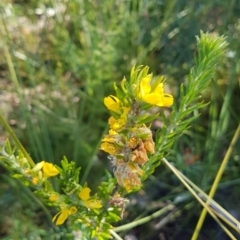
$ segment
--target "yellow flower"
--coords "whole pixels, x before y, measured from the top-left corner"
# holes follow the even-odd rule
[[[127,120],[127,115],[129,112],[131,108],[129,107],[122,107],[123,112],[120,117],[120,118],[125,120],[126,122]]]
[[[71,215],[77,212],[77,208],[74,206],[73,206],[69,208],[66,208],[57,213],[53,218],[52,221],[53,223],[56,219],[56,225],[60,225],[64,223],[65,221],[69,216],[70,215]]]
[[[104,99],[104,103],[107,108],[112,111],[120,114],[121,112],[121,103],[118,98],[112,95],[108,96],[110,97],[105,97]]]
[[[59,196],[57,193],[53,193],[49,198],[50,201],[56,202],[58,200]]]
[[[45,177],[49,177],[54,176],[60,173],[59,172],[58,170],[52,163],[44,162],[43,167],[43,173]]]
[[[111,129],[109,129],[109,135],[114,136],[114,135],[118,135],[119,134],[115,131]]]
[[[121,110],[121,114],[119,118],[117,119],[115,119],[115,118],[111,116],[108,121],[109,124],[111,129],[112,129],[114,133],[114,131],[118,131],[122,129],[125,125],[127,121],[127,117],[130,110],[131,109],[127,107],[123,107],[119,110]]]
[[[113,127],[114,125],[117,121],[112,115],[108,120],[108,124],[109,124],[111,129],[113,129]],[[113,134],[115,131],[113,130]]]
[[[101,139],[102,142],[115,143],[119,135],[117,134],[111,135],[113,134],[107,134],[107,136],[106,134],[102,140]]]
[[[109,124],[111,129],[115,132],[116,131],[117,131],[121,130],[124,126],[126,122],[126,120],[124,119],[119,118],[118,120],[111,116],[108,121]]]
[[[117,153],[118,149],[116,148],[114,144],[106,142],[103,142],[100,147],[100,149],[110,154],[111,155],[115,155]]]
[[[142,79],[139,86],[139,91],[137,95],[137,97],[138,99],[150,104],[162,107],[170,107],[173,103],[173,96],[169,94],[165,94],[164,91],[164,85],[162,82],[160,83],[153,89],[151,85],[150,84],[151,79],[150,77],[146,77]]]
[[[89,201],[91,189],[87,187],[83,188],[79,193],[79,198],[84,202],[86,207],[91,209],[100,208],[102,207],[101,202],[99,200],[95,199],[90,199]]]
[[[32,182],[34,185],[37,185],[39,181],[39,179],[35,177],[33,177]]]

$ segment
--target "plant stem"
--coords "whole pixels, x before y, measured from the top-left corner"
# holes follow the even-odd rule
[[[18,93],[19,95],[20,91],[19,90],[20,88],[18,80],[14,67],[12,59],[7,45],[6,40],[5,42],[3,38],[3,45],[4,55],[5,55],[9,70],[11,78],[15,86],[16,90]],[[5,20],[4,21],[4,16],[2,19],[2,25],[0,29],[0,32],[3,36],[3,27],[5,28],[5,32],[8,38],[8,32]]]
[[[30,156],[20,142],[10,126],[9,125],[5,120],[1,113],[0,114],[0,123],[4,126],[6,130],[12,138],[14,141],[18,149],[23,153],[25,157],[28,161],[29,164],[33,167],[35,164],[31,157]]]
[[[171,210],[173,210],[175,206],[171,204],[172,205],[168,205],[158,211],[154,213],[149,216],[142,218],[128,224],[127,224],[114,228],[114,232],[118,232],[126,230],[131,229],[134,227],[141,225],[147,222],[164,214],[168,211]]]
[[[209,196],[208,200],[205,205],[209,205],[210,201],[210,199],[212,199],[215,193],[221,178],[225,168],[227,164],[231,154],[234,146],[239,136],[240,132],[240,124],[239,124],[237,129],[232,140],[230,145],[225,156],[219,169],[213,184],[209,194],[208,196]],[[204,208],[201,213],[200,217],[191,240],[195,240],[197,239],[202,226],[207,213],[207,209],[205,208]]]
[[[123,240],[115,231],[111,230],[109,230],[109,231],[113,237],[117,240]]]
[[[25,149],[20,142],[15,134],[12,129],[4,118],[0,112],[0,122],[5,128],[9,134],[13,139],[16,145],[19,149],[23,153],[25,157],[28,161],[31,166],[33,167],[35,164],[34,162]],[[6,59],[8,66],[11,78],[15,86],[17,92],[19,95],[21,101],[22,99],[22,97],[20,93],[20,88],[18,80],[14,67],[11,56],[9,50],[5,41],[3,41],[3,48]],[[3,27],[4,25],[6,34],[8,33],[6,23],[3,17],[2,21],[2,25]],[[3,31],[2,26],[0,29],[1,34]]]

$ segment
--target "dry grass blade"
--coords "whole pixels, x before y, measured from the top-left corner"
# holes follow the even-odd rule
[[[169,168],[178,178],[184,185],[193,195],[203,207],[205,207],[207,211],[213,218],[223,230],[230,238],[231,239],[236,239],[233,235],[223,224],[208,205],[201,199],[198,195],[185,180],[181,175],[177,169],[164,158],[162,160]]]
[[[229,147],[226,154],[218,171],[212,186],[209,194],[209,198],[212,199],[215,193],[221,178],[230,157],[233,150],[233,147],[236,143],[239,136],[240,130],[240,123],[233,137]],[[193,237],[192,235],[192,240],[196,240],[200,231],[205,218],[207,213],[207,209],[203,209],[198,221],[197,225],[194,232]],[[207,201],[207,206],[209,203],[209,201]],[[240,224],[236,225],[239,226],[239,225]]]

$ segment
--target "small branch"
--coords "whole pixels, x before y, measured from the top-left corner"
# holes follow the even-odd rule
[[[115,237],[116,240],[124,240],[113,230],[109,230],[109,231],[113,237]]]
[[[149,216],[145,217],[135,221],[128,224],[123,225],[115,228],[114,229],[115,232],[120,232],[125,230],[132,229],[132,228],[143,224],[166,213],[168,211],[174,210],[175,206],[171,204],[169,205],[168,205],[158,211],[154,213]]]

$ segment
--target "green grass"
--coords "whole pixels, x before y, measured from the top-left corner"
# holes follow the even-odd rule
[[[58,164],[64,155],[82,167],[82,182],[87,180],[94,188],[104,176],[106,168],[111,169],[106,155],[98,151],[101,137],[106,130],[108,114],[103,104],[103,97],[111,93],[113,81],[119,82],[129,71],[134,64],[147,64],[155,74],[165,74],[168,79],[168,86],[178,102],[179,87],[181,83],[187,81],[186,77],[193,64],[193,57],[196,52],[196,42],[195,37],[201,30],[225,35],[229,44],[227,52],[209,88],[202,93],[203,99],[210,102],[209,106],[201,110],[201,115],[174,145],[168,159],[175,163],[176,167],[200,187],[207,191],[211,185],[239,122],[240,118],[239,105],[240,49],[239,42],[240,34],[239,13],[240,9],[238,1],[227,2],[222,0],[206,1],[188,1],[184,0],[158,1],[131,0],[127,1],[80,1],[70,0],[58,2],[49,0],[41,1],[4,1],[0,5],[0,51],[4,57],[0,58],[0,108],[22,143],[35,161],[47,160]],[[176,201],[177,196],[184,199],[177,203],[178,212],[164,228],[153,230],[149,221],[142,229],[136,228],[134,233],[141,239],[154,239],[160,232],[171,239],[189,239],[194,231],[201,209],[173,174],[162,165],[146,183],[143,191],[132,198],[139,203],[128,208],[123,222],[128,222],[156,211],[168,201]],[[0,235],[4,239],[48,239],[49,234],[57,237],[60,231],[42,222],[46,215],[40,203],[30,200],[31,193],[2,175],[1,179],[0,196],[1,215],[3,230]],[[239,214],[238,200],[240,195],[238,187],[240,170],[239,143],[238,142],[223,176],[216,198],[227,209]],[[202,235],[210,239],[215,237],[219,230],[216,225],[208,219],[203,229]],[[8,62],[3,48],[8,50],[11,58]],[[0,139],[6,139],[6,133],[2,130]],[[55,10],[54,16],[49,15],[50,9]],[[25,230],[21,232],[21,226],[25,226]],[[5,170],[1,169],[2,174],[7,174]],[[13,64],[10,72],[9,63]],[[9,211],[6,206],[12,206]],[[17,188],[22,190],[20,195]]]

